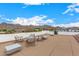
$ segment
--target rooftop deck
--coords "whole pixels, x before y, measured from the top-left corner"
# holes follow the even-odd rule
[[[79,56],[79,43],[72,37],[74,36],[62,35],[57,35],[53,36],[49,36],[47,40],[43,40],[43,41],[36,42],[36,45],[34,46],[28,46],[28,48],[26,42],[19,42],[23,47],[23,49],[22,50],[11,55],[12,56]],[[2,44],[1,42],[0,47],[0,54],[1,56],[5,56],[4,50],[4,46],[9,45],[15,43],[13,42],[7,42],[9,43],[4,43]]]

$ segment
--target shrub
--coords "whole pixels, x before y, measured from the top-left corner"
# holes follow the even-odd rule
[[[38,28],[34,29],[35,33],[36,32],[42,31],[42,29]]]
[[[16,31],[13,29],[7,29],[7,33],[14,33]]]
[[[54,33],[56,36],[58,33],[58,31],[55,30]]]
[[[3,29],[1,30],[0,31],[0,32],[9,33],[14,33],[16,31],[13,29]]]
[[[3,32],[6,32],[8,30],[6,29],[2,29]]]

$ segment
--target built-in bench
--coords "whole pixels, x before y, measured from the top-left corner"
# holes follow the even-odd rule
[[[12,54],[13,53],[21,50],[22,48],[22,46],[20,44],[16,43],[11,45],[5,46],[5,54],[8,55]]]

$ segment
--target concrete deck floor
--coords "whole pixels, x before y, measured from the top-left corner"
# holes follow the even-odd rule
[[[20,42],[19,45],[20,43],[23,47],[23,49],[22,50],[11,55],[9,56],[79,56],[79,43],[72,37],[74,36],[64,35],[57,35],[53,36],[49,36],[47,40],[43,40],[43,41],[36,42],[36,45],[34,46],[28,46],[28,48],[26,42]],[[0,44],[0,54],[1,56],[5,56],[4,49],[5,46],[8,45],[15,43],[13,42],[7,42],[9,43]]]

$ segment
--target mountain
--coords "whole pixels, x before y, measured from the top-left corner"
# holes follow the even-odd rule
[[[19,24],[12,24],[3,22],[3,23],[0,24],[0,30],[5,29],[12,29],[16,31],[17,32],[27,32],[34,31],[34,29],[49,30],[52,30],[56,28],[48,25],[36,26],[32,25],[26,26],[28,25],[24,26],[23,26]]]

